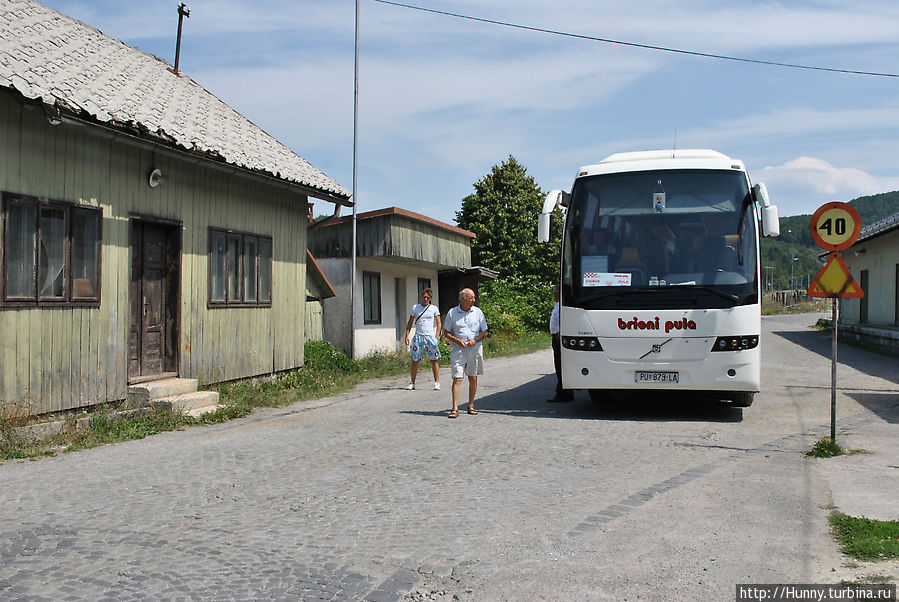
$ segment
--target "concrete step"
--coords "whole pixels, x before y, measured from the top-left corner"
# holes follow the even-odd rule
[[[162,407],[195,417],[207,412],[212,411],[219,406],[219,394],[214,391],[197,391],[195,392],[172,396],[154,400],[149,403],[155,407]]]
[[[185,414],[193,418],[198,418],[204,414],[215,411],[221,406],[217,404],[216,405],[193,409]]]
[[[127,399],[129,407],[138,407],[145,406],[154,401],[169,397],[173,397],[196,392],[198,384],[197,379],[193,379],[172,377],[155,380],[132,385],[128,389]]]

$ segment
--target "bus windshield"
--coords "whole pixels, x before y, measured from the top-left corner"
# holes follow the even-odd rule
[[[758,280],[756,216],[745,173],[734,170],[668,170],[625,172],[580,178],[575,182],[568,211],[563,248],[563,295],[566,305],[594,309],[722,308],[757,303]]]

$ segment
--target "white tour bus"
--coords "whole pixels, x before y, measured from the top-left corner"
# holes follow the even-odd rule
[[[779,235],[779,216],[762,183],[751,186],[743,162],[708,149],[619,153],[579,170],[570,194],[558,190],[548,193],[538,225],[539,242],[549,240],[550,216],[558,205],[566,212],[561,255],[561,348],[563,386],[568,389],[585,389],[597,401],[613,390],[675,390],[705,392],[747,408],[760,388],[760,336],[761,308],[759,237]]]

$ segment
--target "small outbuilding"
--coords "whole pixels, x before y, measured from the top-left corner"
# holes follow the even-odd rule
[[[840,333],[850,337],[894,351],[899,353],[899,213],[863,228],[856,243],[841,254],[852,275],[865,294],[861,299],[841,299]]]
[[[336,292],[336,297],[324,301],[324,338],[357,359],[376,351],[395,351],[404,345],[405,329],[411,307],[420,300],[421,290],[432,288],[442,316],[458,302],[458,290],[452,288],[464,282],[475,286],[481,280],[496,276],[495,272],[481,268],[472,268],[470,244],[474,233],[404,209],[392,207],[356,215],[356,257],[355,288],[353,292],[352,217],[329,218],[318,222],[310,228],[310,249]]]

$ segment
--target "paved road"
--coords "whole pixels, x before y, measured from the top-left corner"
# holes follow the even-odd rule
[[[0,599],[112,599],[557,600],[733,600],[735,583],[831,582],[842,561],[825,528],[833,497],[819,465],[800,456],[814,440],[828,432],[830,393],[829,337],[806,328],[815,318],[807,316],[764,318],[763,391],[750,409],[656,397],[623,404],[595,405],[581,392],[571,404],[545,404],[553,389],[550,351],[489,362],[479,393],[479,415],[448,420],[449,391],[404,391],[405,378],[377,381],[347,395],[260,413],[244,419],[56,457],[0,464]],[[897,418],[895,360],[841,346],[839,406],[841,437]]]

